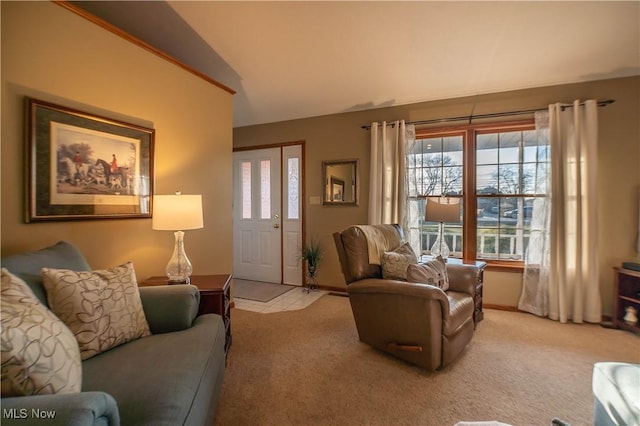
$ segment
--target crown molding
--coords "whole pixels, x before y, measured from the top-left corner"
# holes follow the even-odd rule
[[[105,21],[67,1],[54,1],[52,2],[71,11],[93,23],[150,52],[173,64],[219,88],[233,95],[236,94],[236,91],[212,78],[181,62],[170,56],[158,49]]]

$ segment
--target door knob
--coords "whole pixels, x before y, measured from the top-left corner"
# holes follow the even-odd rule
[[[273,228],[277,228],[276,229],[280,227],[281,226],[277,223],[273,225]]]

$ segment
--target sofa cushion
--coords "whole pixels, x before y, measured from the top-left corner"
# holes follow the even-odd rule
[[[407,270],[407,280],[411,282],[431,284],[440,287],[443,291],[447,291],[449,288],[449,282],[446,264],[441,256],[438,257],[430,261],[416,265],[410,265]]]
[[[418,260],[413,249],[408,242],[406,242],[393,251],[388,251],[383,253],[381,263],[383,278],[388,279],[407,280],[407,269],[410,264],[417,264]]]
[[[60,241],[53,245],[34,251],[17,254],[1,258],[0,263],[12,273],[22,279],[31,289],[40,301],[46,306],[48,306],[47,296],[43,284],[43,279],[41,275],[41,269],[45,267],[63,269],[69,269],[77,271],[86,271],[91,269],[86,260],[79,250],[71,243],[64,241]]]
[[[44,306],[22,280],[2,268],[1,273],[1,357],[2,397],[60,393],[76,393],[81,391],[82,371],[81,360],[78,345],[73,335],[63,322]]]
[[[124,344],[84,361],[83,391],[102,391],[111,395],[117,400],[122,425],[150,426],[199,425],[212,425],[217,402],[225,370],[225,327],[221,316],[213,314],[199,315],[191,328],[178,332],[158,334]]]
[[[107,270],[85,271],[75,271],[63,269],[42,268],[42,273],[49,302],[52,310],[71,330],[79,343],[81,356],[84,360],[111,348],[135,339],[150,335],[149,327],[145,317],[132,263],[127,263]]]

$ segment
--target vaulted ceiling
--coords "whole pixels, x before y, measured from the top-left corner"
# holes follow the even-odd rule
[[[581,1],[549,2],[499,1],[495,2],[427,1],[395,2],[361,1],[350,2],[210,1],[83,1],[72,2],[236,91],[234,99],[234,127],[432,100],[576,82],[640,75],[640,2]]]

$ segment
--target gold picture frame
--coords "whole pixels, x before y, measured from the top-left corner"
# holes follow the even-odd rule
[[[154,129],[91,114],[32,98],[26,98],[27,120],[26,157],[27,191],[26,222],[73,220],[139,218],[149,218],[152,214],[153,175]]]
[[[347,160],[322,161],[322,205],[350,206],[359,206],[359,181],[358,177],[359,171],[359,161],[355,159]]]

